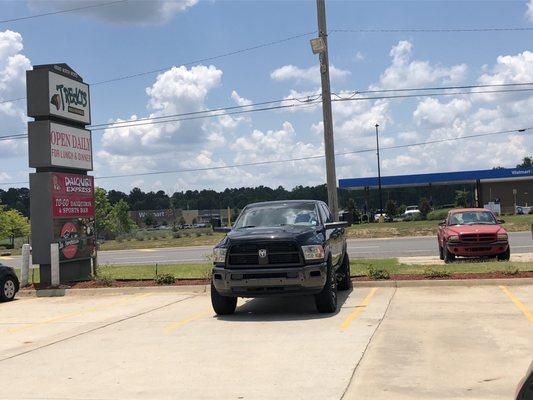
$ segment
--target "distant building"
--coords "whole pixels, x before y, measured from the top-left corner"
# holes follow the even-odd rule
[[[138,226],[145,227],[147,219],[152,219],[156,226],[164,225],[171,226],[180,224],[180,220],[183,218],[185,224],[210,224],[212,220],[217,219],[221,220],[222,225],[227,225],[228,221],[228,209],[198,210],[168,209],[163,209],[161,210],[146,210],[130,211],[129,215]],[[234,217],[232,213],[232,221]]]

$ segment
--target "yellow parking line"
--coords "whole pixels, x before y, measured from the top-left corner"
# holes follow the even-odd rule
[[[184,326],[189,323],[207,316],[211,314],[212,310],[208,309],[180,321],[173,323],[169,325],[165,328],[165,333],[167,334],[171,334],[180,328]]]
[[[122,298],[116,301],[109,303],[88,308],[77,311],[59,315],[53,318],[39,322],[31,323],[16,328],[12,328],[7,331],[10,333],[15,333],[23,331],[39,326],[50,324],[56,322],[62,321],[66,319],[83,315],[102,310],[108,309],[120,304],[146,297],[152,294],[149,293],[148,293]]]
[[[533,321],[533,313],[529,311],[527,307],[511,292],[504,286],[499,286],[500,288],[507,296],[516,306],[532,323]]]
[[[138,249],[139,252],[154,252],[157,250],[153,249]]]
[[[14,259],[14,257],[8,256],[0,256],[0,259],[5,260],[10,260]]]
[[[369,293],[363,300],[356,308],[353,312],[348,315],[341,325],[341,330],[344,331],[348,329],[350,325],[357,317],[368,304],[374,295],[377,290],[377,288],[372,288],[372,289]]]

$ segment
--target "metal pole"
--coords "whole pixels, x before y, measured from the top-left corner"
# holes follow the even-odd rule
[[[50,247],[51,267],[51,287],[57,287],[60,285],[59,252],[59,247],[58,243],[51,243]]]
[[[22,256],[21,277],[21,286],[24,287],[28,285],[29,281],[30,258],[30,245],[28,244],[23,244],[22,247]]]
[[[383,207],[382,190],[381,181],[380,164],[379,143],[379,132],[378,130],[379,124],[375,124],[376,134],[376,144],[377,154],[378,174],[378,186],[379,196],[380,210],[380,214],[383,214]]]
[[[337,185],[335,165],[333,128],[331,101],[331,93],[329,71],[326,19],[325,6],[325,0],[317,0],[317,15],[319,36],[323,41],[326,49],[320,55],[320,68],[322,88],[322,103],[323,113],[324,135],[328,199],[328,203],[335,221],[338,221],[338,206]]]

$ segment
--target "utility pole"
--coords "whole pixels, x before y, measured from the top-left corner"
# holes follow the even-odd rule
[[[380,214],[383,214],[383,208],[382,189],[381,182],[380,163],[379,142],[379,134],[378,127],[379,129],[379,124],[375,124],[376,136],[376,145],[377,153],[378,175],[378,184],[379,198],[380,210]],[[382,219],[382,215],[380,215],[380,220]]]
[[[328,203],[334,217],[334,221],[338,221],[338,207],[337,184],[335,164],[334,145],[331,99],[331,93],[329,71],[329,65],[327,39],[326,17],[325,8],[325,0],[317,0],[317,14],[319,38],[322,41],[323,47],[319,53],[321,81],[322,87],[322,100],[325,150],[326,168],[328,199]]]

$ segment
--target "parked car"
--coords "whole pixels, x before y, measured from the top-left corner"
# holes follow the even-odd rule
[[[384,221],[391,222],[389,221],[393,221],[391,219],[385,212],[381,211],[378,210],[374,215],[374,220],[375,222],[379,222],[381,216],[383,216]]]
[[[533,399],[533,362],[531,362],[530,366],[526,374],[519,384],[516,392],[515,399],[518,400],[529,400]]]
[[[334,222],[331,212],[324,202],[311,200],[295,200],[257,203],[246,206],[241,213],[232,228],[214,228],[228,233],[216,246],[213,252],[213,266],[211,288],[211,299],[213,308],[218,315],[234,314],[238,297],[263,297],[313,294],[317,308],[320,313],[334,313],[337,308],[337,290],[348,290],[351,286],[349,259],[346,249],[345,230],[346,222]]]
[[[497,219],[495,215],[491,210],[480,208],[464,208],[450,210],[446,219],[439,224],[437,236],[440,258],[447,263],[454,261],[457,256],[466,257],[496,257],[500,260],[509,260],[510,256],[510,249],[507,232],[501,225],[504,221]]]
[[[406,207],[406,209],[404,213],[404,215],[419,214],[422,212],[418,209],[418,206],[414,205],[415,206],[410,206]]]
[[[13,300],[20,287],[19,281],[15,272],[13,268],[0,264],[0,301],[9,301]]]

